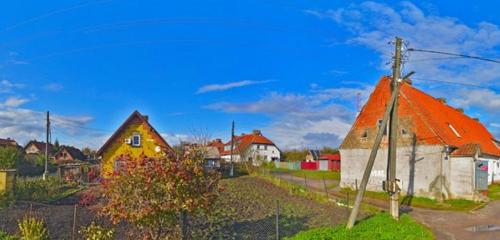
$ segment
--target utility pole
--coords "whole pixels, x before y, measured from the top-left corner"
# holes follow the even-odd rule
[[[389,169],[388,174],[388,178],[386,190],[389,192],[390,198],[389,210],[391,215],[394,219],[399,220],[399,188],[396,177],[396,166],[398,129],[398,98],[396,97],[393,107],[391,111],[390,124],[389,130],[388,167]],[[401,55],[402,39],[397,37],[396,38],[395,47],[395,51],[393,67],[392,84],[392,91],[399,95],[400,81]]]
[[[399,93],[399,85],[398,80],[400,75],[401,51],[402,40],[400,38],[396,38],[396,49],[394,58],[393,73],[393,80],[391,84],[391,92],[392,90],[391,98],[388,103],[385,110],[382,121],[378,130],[362,179],[359,188],[359,190],[356,196],[354,205],[348,220],[346,228],[350,229],[354,226],[369,179],[375,160],[379,148],[390,117],[394,114],[396,119],[392,118],[391,123],[391,129],[390,138],[397,135],[397,112],[393,110],[398,107],[396,106]],[[395,198],[397,203],[398,188],[395,182],[395,159],[396,141],[390,139],[390,144],[393,144],[389,151],[394,150],[394,157],[391,159],[391,151],[389,155],[389,159],[394,161],[394,165],[391,164],[389,167],[390,178],[388,179],[394,178],[393,184],[387,184],[391,187],[386,186],[388,181],[384,182],[384,189],[389,189],[390,192],[396,192],[391,195],[391,215],[394,217],[392,209],[393,209],[393,198]],[[399,218],[399,206],[396,204],[397,210],[395,212]],[[392,161],[388,161],[390,165]],[[393,132],[395,128],[396,132]]]
[[[47,111],[46,114],[46,135],[45,158],[45,169],[42,177],[43,177],[44,180],[46,180],[48,175],[48,158],[49,142],[50,128],[50,124],[49,111]]]
[[[232,177],[234,174],[234,165],[233,161],[234,143],[234,132],[235,124],[233,119],[232,123],[231,138],[230,159],[230,164],[231,162],[230,171],[230,176]]]

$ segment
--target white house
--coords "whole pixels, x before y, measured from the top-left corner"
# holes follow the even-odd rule
[[[260,130],[253,130],[252,134],[243,134],[239,136],[234,136],[233,157],[234,162],[250,161],[255,163],[253,164],[259,164],[262,162],[270,162],[279,161],[281,158],[281,152],[275,144],[270,140],[264,136],[262,134]],[[229,162],[231,158],[231,141],[230,141],[224,145],[224,151],[222,154],[222,159]]]

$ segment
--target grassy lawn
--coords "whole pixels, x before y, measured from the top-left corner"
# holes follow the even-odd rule
[[[294,236],[286,239],[297,240],[307,240],[348,239],[382,239],[387,240],[391,239],[418,240],[434,239],[431,230],[417,223],[407,215],[402,215],[399,222],[395,221],[388,214],[382,213],[361,221],[355,225],[353,229],[347,230],[343,224],[333,228],[320,228],[301,232]]]
[[[488,191],[488,197],[492,200],[500,200],[500,184],[496,183],[498,184],[493,184],[489,186]]]
[[[304,176],[308,179],[320,180],[324,178],[326,180],[340,180],[340,172],[326,171],[321,171],[301,170],[295,170],[291,171],[289,170],[292,175],[297,177],[301,177],[303,178]]]
[[[457,199],[445,200],[441,203],[435,200],[429,198],[419,197],[408,197],[400,196],[400,200],[401,204],[403,204],[415,207],[439,210],[465,211],[469,211],[477,208],[483,205],[485,203],[462,199]],[[372,199],[389,200],[389,195],[385,192],[380,192],[366,191],[364,196]],[[349,192],[351,194],[355,194],[354,190],[348,189],[343,189],[340,191],[344,193]]]

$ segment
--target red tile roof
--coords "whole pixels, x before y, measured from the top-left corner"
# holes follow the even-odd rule
[[[6,139],[0,138],[0,147],[19,147],[18,143],[13,139],[8,138]]]
[[[235,141],[234,152],[239,152],[240,149],[244,149],[248,147],[249,145],[253,144],[274,145],[274,143],[270,140],[264,136],[262,134],[260,131],[254,131],[253,133],[249,134],[243,134],[239,136],[234,137]],[[226,155],[230,154],[230,151],[224,151],[223,155]],[[229,142],[224,145],[230,145],[232,141],[229,141]]]
[[[454,108],[448,105],[441,100],[435,98],[417,89],[408,83],[402,83],[399,98],[398,116],[412,120],[413,127],[412,131],[417,135],[417,144],[421,144],[436,145],[440,144],[453,146],[459,149],[455,151],[461,151],[461,147],[478,144],[480,153],[500,157],[500,149],[494,142],[494,137],[479,121],[469,117],[460,110]],[[378,120],[382,118],[387,103],[390,97],[390,85],[391,79],[388,77],[382,77],[372,94],[353,125],[351,132],[355,129],[360,130],[377,126]]]

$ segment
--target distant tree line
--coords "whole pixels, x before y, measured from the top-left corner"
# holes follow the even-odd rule
[[[300,161],[306,160],[305,159],[309,151],[309,149],[305,149],[299,150],[295,149],[291,149],[283,152],[285,161],[286,160],[291,162]],[[319,150],[321,154],[332,154],[340,152],[337,148],[327,147],[326,146]]]

